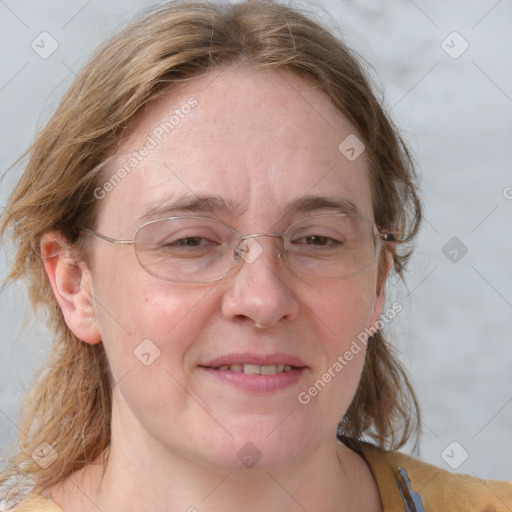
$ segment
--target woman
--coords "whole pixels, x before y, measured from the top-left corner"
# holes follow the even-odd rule
[[[0,479],[1,484],[16,476],[33,482],[29,493],[13,510],[81,511],[182,510],[349,510],[354,511],[511,510],[512,485],[447,473],[395,451],[418,433],[419,409],[408,379],[379,330],[401,305],[385,305],[385,281],[393,270],[401,275],[422,217],[414,171],[405,145],[374,96],[357,60],[342,43],[298,11],[270,2],[248,2],[226,7],[181,2],[163,5],[108,41],[85,67],[33,145],[26,171],[11,197],[0,231],[12,226],[17,252],[10,279],[28,277],[33,305],[46,307],[56,337],[47,369],[25,399],[22,447]],[[19,502],[28,486],[25,481],[5,498]]]

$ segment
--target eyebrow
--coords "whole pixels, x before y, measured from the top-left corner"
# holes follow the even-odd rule
[[[178,197],[171,201],[167,200],[146,208],[139,219],[139,221],[144,222],[167,216],[172,216],[177,213],[199,213],[206,212],[211,213],[224,212],[228,212],[235,215],[241,215],[242,209],[231,201],[217,195],[184,195]],[[296,199],[287,204],[284,210],[286,215],[291,215],[299,213],[310,213],[315,211],[322,210],[349,215],[357,215],[362,216],[361,210],[351,201],[345,198],[330,196],[310,196],[312,195]]]

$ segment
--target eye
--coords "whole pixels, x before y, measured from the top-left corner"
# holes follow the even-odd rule
[[[175,240],[168,240],[161,244],[161,246],[166,247],[168,246],[173,247],[199,247],[205,244],[218,245],[210,241],[203,237],[197,236],[190,236],[182,238]],[[203,240],[206,243],[202,243]]]
[[[223,244],[222,237],[211,229],[198,226],[179,230],[172,232],[162,232],[154,241],[154,246],[162,250],[178,252],[182,253],[187,252],[207,251]]]
[[[309,235],[302,238],[293,241],[294,244],[299,243],[304,240],[306,245],[321,246],[328,246],[326,245],[335,246],[339,246],[344,243],[333,238],[321,235]]]

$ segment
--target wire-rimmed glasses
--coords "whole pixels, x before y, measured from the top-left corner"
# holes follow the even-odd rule
[[[315,278],[340,279],[356,275],[374,262],[378,253],[379,244],[383,241],[394,241],[393,234],[378,229],[374,222],[360,216],[341,214],[322,214],[302,219],[291,224],[282,234],[272,233],[260,233],[245,235],[220,220],[197,216],[180,216],[150,221],[139,227],[132,240],[115,239],[85,228],[80,229],[115,245],[133,245],[139,263],[151,275],[159,279],[176,282],[197,283],[214,281],[224,278],[242,261],[251,263],[264,251],[255,239],[262,236],[275,238],[279,260],[286,263],[295,274]]]

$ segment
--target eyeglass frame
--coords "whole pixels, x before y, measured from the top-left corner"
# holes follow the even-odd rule
[[[311,219],[328,216],[351,217],[356,217],[370,223],[375,229],[379,239],[384,242],[396,242],[397,240],[394,234],[390,231],[383,232],[384,228],[377,226],[376,222],[359,215],[339,213],[340,214],[331,214],[327,213],[306,217],[294,222],[289,225],[282,234],[272,233],[259,233],[244,235],[241,236],[233,252],[240,257],[239,246],[246,240],[261,236],[268,236],[282,239],[284,244],[285,237],[290,228],[299,223]],[[197,219],[211,221],[222,224],[241,235],[240,231],[220,220],[207,217],[197,216],[192,215],[190,216],[184,215],[152,220],[146,222],[137,228],[131,240],[125,239],[118,239],[107,236],[85,227],[79,227],[79,229],[90,234],[115,245],[122,246],[135,246],[136,242],[135,238],[140,230],[151,224],[168,220],[181,219]],[[239,260],[224,274],[218,277],[199,281],[177,281],[155,275],[146,269],[140,262],[139,258],[137,257],[140,265],[148,274],[155,278],[170,282],[201,283],[217,281],[227,277],[234,269]],[[355,273],[344,277],[345,278],[355,275],[365,268],[365,267]],[[281,250],[277,256],[281,259]]]

